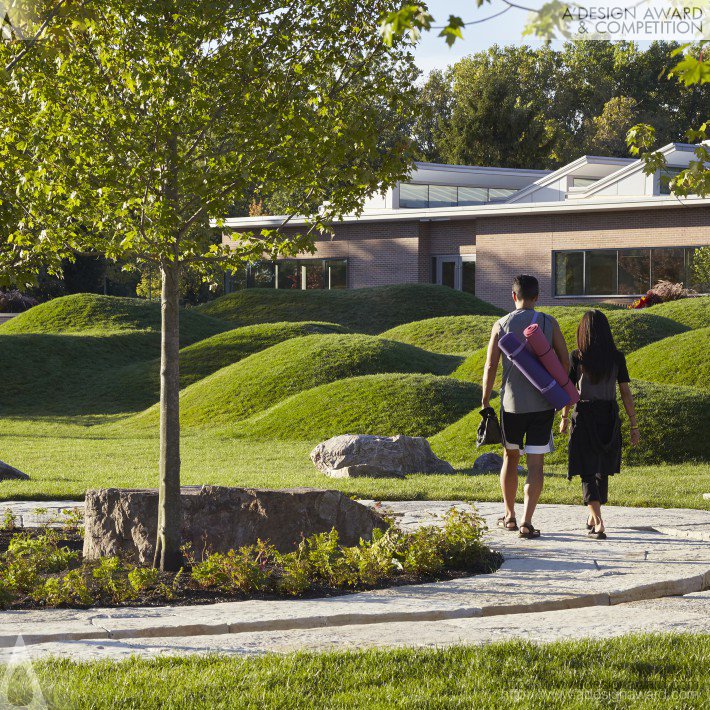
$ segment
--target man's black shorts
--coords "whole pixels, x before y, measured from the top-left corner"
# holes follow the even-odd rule
[[[506,449],[522,451],[526,454],[542,454],[551,453],[554,449],[552,429],[554,423],[555,409],[528,413],[512,413],[501,411],[501,426],[503,437],[503,442]]]

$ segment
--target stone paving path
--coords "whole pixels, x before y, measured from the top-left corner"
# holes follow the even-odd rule
[[[581,506],[541,505],[534,521],[544,535],[536,540],[523,540],[494,526],[501,505],[481,502],[477,507],[489,523],[488,544],[502,552],[506,561],[497,573],[458,580],[312,600],[228,602],[208,606],[0,612],[0,660],[21,633],[34,654],[70,654],[74,658],[121,657],[135,652],[141,654],[222,652],[238,654],[313,648],[317,649],[382,645],[428,645],[484,642],[513,636],[538,640],[671,629],[710,632],[710,512],[693,510],[608,507],[605,516],[609,538],[605,541],[588,540],[584,531],[585,511]],[[453,505],[465,507],[462,503],[409,501],[385,504],[405,528],[435,522]]]

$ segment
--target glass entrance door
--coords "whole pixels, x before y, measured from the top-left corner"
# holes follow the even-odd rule
[[[446,255],[442,256],[437,256],[432,258],[432,280],[435,284],[447,286],[457,290],[462,290],[471,293],[475,293],[475,255],[468,255],[464,256],[454,255]]]

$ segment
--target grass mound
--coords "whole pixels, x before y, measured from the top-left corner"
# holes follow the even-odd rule
[[[181,395],[181,420],[184,426],[227,425],[262,411],[293,394],[336,380],[361,375],[389,372],[419,372],[440,374],[450,372],[456,365],[456,359],[427,352],[409,345],[372,336],[331,334],[309,336],[287,340],[222,369],[186,388]],[[158,417],[158,408],[154,407],[134,417],[136,423],[154,425]]]
[[[450,378],[428,375],[387,373],[340,380],[302,392],[276,405],[261,415],[249,420],[235,430],[236,435],[257,439],[323,440],[336,435],[347,433],[394,435],[429,436],[459,419],[480,401],[480,387]]]
[[[238,328],[221,333],[181,349],[180,356],[180,378],[181,388],[187,387],[221,369],[237,362],[250,355],[289,339],[315,334],[340,333],[346,332],[344,328],[335,324],[312,322],[263,324]],[[112,373],[97,386],[91,408],[107,412],[126,412],[142,410],[158,401],[160,388],[159,372],[160,362],[158,358],[147,361],[134,362]]]
[[[338,323],[358,332],[376,334],[405,323],[444,315],[502,315],[504,311],[469,294],[446,287],[423,284],[405,284],[389,286],[343,290],[293,290],[248,289],[227,295],[197,308],[201,313],[241,325],[272,322],[314,320]]]
[[[73,415],[114,411],[112,397],[125,397],[141,386],[141,381],[124,383],[129,390],[123,391],[111,387],[106,400],[97,403],[97,393],[111,386],[117,372],[136,363],[156,357],[160,351],[160,333],[141,331],[125,331],[102,336],[86,335],[61,335],[46,333],[5,335],[4,330],[0,332],[0,346],[5,362],[0,390],[0,415]]]
[[[647,309],[648,313],[669,318],[690,328],[701,328],[710,327],[710,296],[702,296],[704,297],[690,298],[677,300],[664,303],[653,306]]]
[[[143,330],[159,332],[161,327],[161,311],[159,303],[137,299],[88,294],[76,294],[55,299],[37,306],[15,317],[0,328],[0,334],[104,334],[114,332]],[[192,343],[228,329],[230,325],[194,309],[182,309],[180,313],[180,329],[181,343],[186,344]]]
[[[625,353],[629,353],[647,345],[671,336],[687,331],[689,327],[671,319],[642,310],[631,310],[626,309],[611,311],[606,313],[618,349]],[[576,348],[576,334],[580,318],[567,316],[559,319],[560,327],[570,350]]]
[[[452,354],[466,354],[486,346],[490,338],[491,329],[496,319],[495,316],[471,315],[469,316],[446,316],[417,321],[396,327],[380,334],[384,337],[414,345],[433,352]]]
[[[576,318],[578,323],[584,313],[591,309],[598,309],[604,311],[607,315],[611,312],[626,310],[624,306],[613,304],[591,304],[587,306],[583,305],[555,306],[542,306],[536,309],[550,315],[557,319],[566,318]]]
[[[692,330],[646,346],[630,354],[627,361],[631,377],[666,384],[690,386],[710,391],[710,357],[706,349],[710,341],[710,327]]]
[[[706,441],[706,433],[710,428],[710,395],[693,388],[633,380],[631,384],[642,440],[638,448],[628,446],[629,436],[628,420],[620,402],[624,447],[622,473],[624,465],[672,463],[710,460],[710,454]],[[471,467],[477,456],[486,451],[500,452],[500,445],[475,449],[476,432],[480,419],[477,411],[473,411],[430,438],[430,442],[435,453],[460,468]],[[566,465],[567,459],[567,437],[557,434],[559,420],[557,416],[554,427],[556,451],[545,460]],[[498,410],[500,401],[494,400],[491,404]]]

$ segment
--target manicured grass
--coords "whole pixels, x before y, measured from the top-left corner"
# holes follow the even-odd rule
[[[141,659],[135,658],[118,663],[105,662],[77,663],[63,659],[35,662],[33,666],[49,701],[62,707],[83,708],[199,709],[206,708],[304,708],[376,708],[475,708],[483,710],[515,707],[578,710],[593,708],[660,708],[678,710],[703,707],[710,691],[710,634],[670,634],[625,636],[613,639],[570,641],[540,644],[516,640],[482,646],[461,646],[442,649],[406,649],[270,655],[245,659],[223,656]]]
[[[479,415],[473,413],[468,426],[463,424],[458,449],[448,448],[458,473],[453,475],[411,475],[403,479],[330,479],[319,473],[309,459],[309,453],[319,440],[241,439],[207,430],[191,430],[182,438],[182,481],[185,486],[205,484],[275,488],[310,486],[339,489],[362,498],[391,499],[466,499],[500,501],[498,474],[470,475],[470,465],[483,450],[501,451],[499,446],[477,451],[473,442]],[[1,459],[30,474],[30,481],[3,481],[0,485],[0,499],[82,499],[87,488],[116,487],[156,488],[157,484],[158,441],[156,431],[147,432],[144,436],[130,435],[119,427],[94,426],[103,419],[73,417],[67,420],[36,419],[32,420],[4,419],[0,435]],[[706,462],[674,465],[624,466],[622,472],[611,481],[610,505],[684,507],[710,510],[710,501],[702,499],[702,493],[710,490],[710,465]],[[542,502],[578,504],[582,501],[579,479],[567,481],[563,450],[558,450],[547,467]],[[436,441],[441,437],[432,437],[435,451],[444,453]]]
[[[687,331],[689,327],[665,317],[648,312],[648,309],[640,310],[628,310],[613,310],[606,313],[618,349],[625,353],[629,353],[656,341]],[[581,318],[574,316],[561,316],[558,320],[561,329],[570,350],[576,348],[576,332]]]
[[[648,313],[669,318],[685,325],[691,328],[699,328],[710,327],[710,295],[701,297],[682,299],[653,306],[647,309]]]
[[[631,384],[642,441],[639,447],[629,447],[628,421],[620,401],[624,447],[624,461],[628,464],[678,463],[710,460],[710,452],[707,441],[707,433],[710,429],[710,395],[695,388],[675,386],[637,380],[633,380]],[[431,438],[431,443],[436,453],[456,465],[464,467],[471,466],[475,457],[476,430],[480,421],[479,411],[472,411]],[[550,461],[562,463],[567,460],[567,438],[557,432],[558,415],[554,430],[556,451],[548,457]],[[499,402],[496,398],[491,404],[495,409],[499,410]],[[484,447],[482,451],[495,450],[496,447]]]
[[[451,354],[468,354],[487,345],[493,324],[496,320],[496,316],[446,316],[407,323],[380,334],[384,337],[414,345],[433,352]]]
[[[76,294],[51,300],[20,314],[0,327],[0,334],[26,334],[30,333],[61,334],[71,333],[94,334],[105,334],[121,331],[145,330],[159,332],[161,321],[160,303],[140,299],[124,298],[91,294]],[[194,309],[181,309],[180,318],[181,344],[186,345],[223,331],[232,326]]]
[[[184,426],[226,426],[273,406],[290,396],[320,385],[355,376],[391,372],[418,372],[439,374],[449,372],[458,364],[458,359],[425,351],[413,346],[372,336],[357,334],[310,335],[287,340],[248,357],[220,370],[185,389],[181,395],[181,421]],[[127,426],[156,426],[160,414],[156,406],[126,422]],[[288,412],[299,411],[307,417],[317,416],[316,412],[309,412],[289,405]],[[347,400],[346,389],[340,392]]]
[[[294,323],[270,323],[231,329],[181,349],[180,356],[180,380],[182,389],[223,368],[231,365],[250,355],[287,340],[313,334],[343,333],[347,330],[340,325],[315,322],[298,322]],[[158,401],[160,389],[159,375],[160,359],[156,358],[151,360],[142,360],[113,370],[100,379],[94,390],[94,401],[103,402],[105,412],[127,412],[145,409]]]
[[[707,349],[710,344],[710,326],[682,333],[646,346],[630,354],[626,361],[632,377],[667,384],[684,385],[710,391],[710,357]]]
[[[445,287],[423,284],[398,285],[348,290],[326,290],[292,291],[257,289],[249,289],[230,294],[197,308],[202,313],[242,325],[268,322],[314,320],[338,323],[358,332],[377,334],[401,324],[438,316],[463,315],[503,315],[503,311],[469,294]]]
[[[392,373],[342,379],[304,391],[278,404],[259,416],[254,417],[233,430],[239,436],[254,439],[309,439],[322,440],[339,434],[356,433],[391,436],[397,434],[413,436],[429,436],[459,419],[480,400],[481,390],[475,385],[450,378],[430,375],[396,374]]]
[[[145,401],[143,380],[130,381],[118,387],[114,387],[114,377],[122,368],[135,366],[158,356],[160,351],[160,334],[152,331],[123,331],[99,335],[43,333],[8,335],[0,328],[0,350],[5,364],[0,387],[0,416],[16,415],[41,416],[61,414],[65,416],[124,411],[132,400]]]
[[[541,306],[536,310],[549,314],[558,319],[565,317],[576,318],[578,323],[584,313],[591,309],[598,309],[603,311],[607,314],[614,311],[625,310],[625,306],[613,304],[600,304],[594,303],[587,306],[583,305],[555,306]]]

